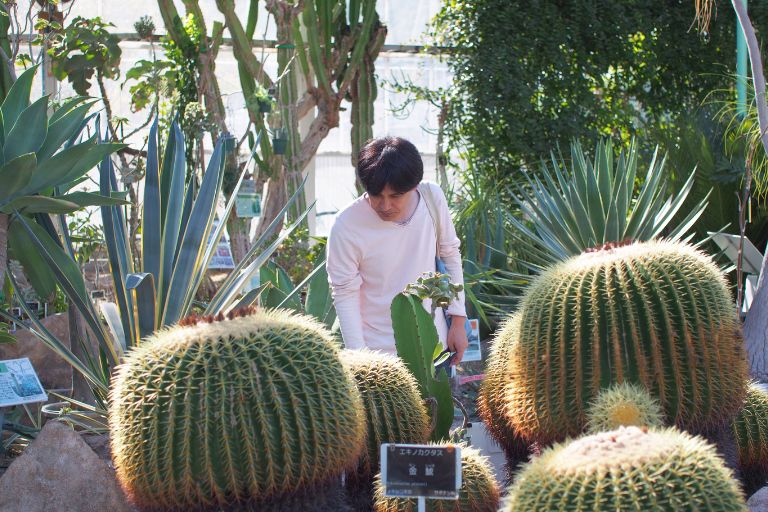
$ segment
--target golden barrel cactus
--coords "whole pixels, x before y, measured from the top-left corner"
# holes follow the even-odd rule
[[[674,429],[658,430],[641,429],[636,427],[622,427],[616,430],[591,435],[549,448],[525,467],[510,490],[501,512],[587,512],[608,510],[615,511],[734,512],[747,511],[743,496],[736,481],[717,454],[714,448],[702,439]]]
[[[141,507],[156,510],[280,509],[282,500],[289,504],[320,502],[313,495],[339,479],[345,470],[354,468],[364,445],[365,415],[360,396],[348,370],[342,365],[330,333],[316,321],[283,311],[259,311],[222,321],[187,321],[182,325],[159,331],[130,353],[113,378],[109,415],[112,448],[119,481],[133,502]],[[317,510],[303,505],[302,510]]]
[[[511,355],[506,386],[505,414],[512,427],[528,440],[546,443],[581,434],[586,424],[586,410],[589,403],[601,390],[616,383],[633,382],[641,385],[659,400],[667,420],[683,429],[698,431],[718,426],[730,421],[738,412],[746,392],[747,362],[734,306],[722,274],[709,257],[685,243],[656,241],[617,246],[611,245],[570,259],[543,272],[529,288],[521,303],[518,346]]]
[[[366,413],[367,426],[366,447],[361,456],[357,471],[347,473],[347,482],[362,483],[367,486],[372,483],[374,475],[379,472],[379,455],[381,443],[423,444],[429,440],[430,420],[415,379],[400,358],[387,354],[366,350],[343,350],[341,354],[341,361],[348,367],[354,378],[361,396]]]

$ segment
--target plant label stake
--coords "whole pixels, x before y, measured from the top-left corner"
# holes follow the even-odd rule
[[[461,486],[461,451],[459,446],[451,444],[441,446],[437,445],[425,445],[385,443],[381,445],[380,459],[381,463],[381,480],[384,487],[384,496],[400,498],[418,498],[418,512],[425,512],[426,498],[458,500]]]

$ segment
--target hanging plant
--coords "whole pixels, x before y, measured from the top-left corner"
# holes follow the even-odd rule
[[[258,107],[259,112],[264,113],[271,113],[273,109],[275,102],[274,98],[266,88],[261,87],[257,87],[250,101],[254,102]]]
[[[278,155],[282,155],[285,154],[288,146],[288,133],[287,129],[281,127],[274,130],[272,140],[272,145],[274,153]]]

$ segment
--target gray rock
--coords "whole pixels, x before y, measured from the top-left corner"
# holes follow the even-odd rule
[[[747,502],[748,507],[750,512],[768,512],[768,487],[764,487],[751,496]]]
[[[99,458],[106,462],[110,468],[114,468],[112,463],[110,439],[109,434],[100,434],[82,433],[81,437],[91,448]]]
[[[50,421],[44,427],[36,439],[19,458],[12,463],[0,480],[0,512],[104,512],[129,512],[133,510],[128,504],[115,478],[114,473],[72,429],[63,423]]]

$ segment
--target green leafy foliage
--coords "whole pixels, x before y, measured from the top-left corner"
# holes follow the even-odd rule
[[[94,75],[112,79],[118,78],[120,73],[119,66],[122,51],[119,46],[119,38],[108,31],[108,27],[114,27],[113,23],[105,23],[100,17],[90,18],[85,18],[78,16],[60,33],[56,35],[51,42],[48,52],[52,60],[52,70],[57,79],[62,80],[66,78],[71,83],[78,94],[86,96],[91,86],[91,81]]]
[[[39,338],[87,378],[103,413],[107,398],[106,393],[112,369],[119,363],[125,350],[139,345],[142,339],[160,328],[172,325],[192,312],[194,297],[225,228],[221,222],[214,230],[215,207],[221,193],[223,144],[221,139],[215,148],[199,187],[185,183],[186,163],[184,156],[185,139],[178,124],[174,124],[163,149],[159,143],[157,119],[151,127],[148,145],[147,165],[142,202],[142,268],[135,268],[127,237],[128,227],[122,208],[114,204],[103,204],[101,208],[102,225],[118,310],[107,316],[106,327],[87,293],[83,276],[75,262],[70,240],[19,217],[20,226],[29,238],[29,253],[38,257],[53,273],[55,281],[83,317],[98,342],[99,352],[79,356],[37,322],[32,323]],[[270,244],[278,223],[274,221],[267,229],[265,235],[256,241],[244,259],[224,281],[208,304],[199,305],[205,314],[217,315],[251,302],[242,293],[243,288],[295,226],[289,226]],[[117,179],[111,160],[104,158],[99,166],[101,194],[119,193]],[[303,189],[299,189],[277,217],[282,216]],[[228,215],[234,205],[234,196],[226,205],[224,214]],[[301,223],[307,211],[296,222]]]
[[[0,213],[25,215],[29,223],[34,218],[44,227],[48,214],[67,214],[88,206],[126,204],[117,197],[80,191],[70,192],[95,165],[106,156],[125,146],[121,144],[99,143],[93,138],[77,141],[86,122],[86,116],[93,102],[81,97],[72,98],[64,102],[48,117],[48,96],[30,102],[32,80],[38,68],[34,67],[21,74],[0,106],[0,180],[4,185],[0,195]],[[55,278],[28,237],[27,231],[13,221],[9,228],[9,254],[21,262],[35,290],[40,297],[48,297],[55,290]],[[48,219],[46,230],[53,232],[53,226]],[[41,218],[35,214],[45,214]]]
[[[142,110],[153,102],[156,96],[160,92],[168,92],[172,87],[178,77],[171,61],[163,60],[153,60],[139,59],[133,67],[128,70],[125,75],[126,83],[130,80],[134,80],[136,82],[129,87],[129,92],[131,96],[131,110],[137,112]]]
[[[409,283],[403,293],[415,296],[422,300],[428,299],[431,300],[433,318],[437,308],[447,308],[453,300],[458,299],[460,291],[463,291],[463,285],[456,285],[452,283],[449,275],[438,272],[428,272],[420,276],[415,283]]]
[[[260,272],[261,289],[259,293],[259,305],[270,308],[282,308],[294,310],[316,319],[324,324],[329,328],[332,328],[336,319],[336,314],[333,302],[324,260],[319,263],[302,281],[294,285],[288,272],[273,259],[261,267]]]
[[[718,19],[705,35],[691,29],[695,11],[689,2],[639,1],[613,2],[609,0],[564,2],[549,0],[534,4],[517,0],[458,0],[444,3],[429,29],[434,45],[445,49],[450,55],[449,65],[453,74],[453,84],[446,92],[448,103],[445,135],[450,148],[466,148],[468,156],[489,180],[514,182],[518,170],[532,164],[558,144],[565,146],[573,139],[592,138],[596,133],[626,139],[631,135],[644,136],[644,129],[695,109],[714,90],[728,90],[734,79],[721,71],[735,69],[735,19],[732,9],[718,9]],[[762,3],[750,4],[750,16],[757,29],[768,27],[768,7]]]

